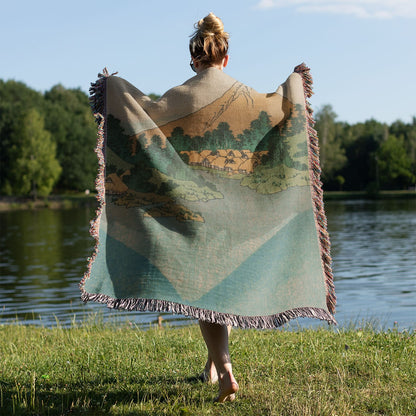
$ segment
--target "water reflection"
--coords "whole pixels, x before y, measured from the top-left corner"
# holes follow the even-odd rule
[[[75,209],[60,210],[16,211],[0,213],[0,274],[1,278],[0,289],[0,323],[12,322],[18,319],[30,324],[55,325],[57,320],[64,326],[70,325],[73,320],[81,321],[86,319],[93,313],[102,313],[105,320],[116,320],[124,323],[127,319],[146,325],[157,321],[157,314],[149,313],[136,313],[108,310],[105,306],[92,303],[84,305],[80,300],[80,294],[78,286],[86,267],[86,259],[92,254],[94,241],[88,234],[89,222],[94,215],[95,206]],[[168,315],[164,318],[176,325],[184,323],[184,318],[172,315]]]
[[[9,322],[17,318],[28,323],[55,325],[56,318],[64,325],[69,325],[73,319],[82,320],[92,312],[101,311],[106,319],[133,320],[144,325],[157,321],[157,314],[109,311],[104,306],[90,303],[85,306],[80,302],[78,284],[85,270],[87,257],[92,254],[93,240],[88,234],[89,222],[94,214],[94,207],[84,207],[79,209],[0,212],[0,240],[0,323]],[[356,200],[352,201],[331,201],[326,203],[329,229],[331,235],[338,306],[336,318],[341,325],[362,319],[377,319],[386,327],[392,327],[395,320],[403,328],[416,328],[416,200],[390,200],[378,201]],[[168,314],[163,317],[175,326],[190,320]],[[300,320],[308,324],[312,320]]]
[[[329,226],[332,242],[333,263],[338,301],[338,319],[355,321],[361,318],[379,319],[381,324],[391,328],[396,320],[401,328],[415,327],[416,313],[416,200],[383,200],[379,201],[357,200],[359,201],[328,202],[326,206]]]

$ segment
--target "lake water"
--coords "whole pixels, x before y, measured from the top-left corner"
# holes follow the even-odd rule
[[[0,213],[0,324],[15,322],[53,326],[58,322],[63,326],[82,321],[93,314],[99,314],[103,319],[123,323],[135,323],[141,326],[146,326],[157,321],[158,314],[115,311],[111,311],[102,305],[91,303],[85,305],[80,301],[78,285],[86,266],[86,258],[92,253],[93,241],[88,232],[90,219],[94,216],[94,206],[74,209],[59,210],[13,211]],[[329,232],[331,236],[334,274],[338,301],[336,319],[341,326],[347,326],[351,323],[358,325],[364,320],[373,322],[382,329],[396,327],[402,329],[416,329],[416,200],[376,200],[327,201],[326,206]],[[163,318],[172,325],[190,324],[190,319],[165,313]],[[300,325],[314,325],[314,320],[300,319]]]

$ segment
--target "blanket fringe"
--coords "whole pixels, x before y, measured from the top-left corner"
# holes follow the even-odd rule
[[[106,304],[108,308],[135,311],[165,312],[187,316],[200,320],[247,329],[251,328],[260,329],[271,329],[279,327],[296,318],[315,318],[327,321],[328,323],[337,324],[332,315],[323,309],[306,307],[296,308],[272,315],[266,316],[245,316],[223,313],[168,301],[153,299],[114,299],[106,295],[98,294],[89,294],[83,291],[81,297],[84,302],[93,301]]]
[[[106,78],[110,76],[107,68],[104,68],[103,73],[98,74],[98,78],[95,83],[91,83],[90,91],[90,105],[98,127],[96,148],[94,150],[97,155],[98,161],[98,171],[95,183],[97,194],[98,207],[95,213],[95,217],[90,223],[90,234],[95,240],[95,246],[92,254],[87,260],[87,269],[79,285],[82,293],[84,293],[84,285],[86,280],[90,277],[92,265],[97,257],[99,242],[99,233],[100,219],[105,206],[105,157],[104,153],[105,145],[105,115],[106,111],[105,107],[106,103],[105,96],[105,84]]]
[[[302,77],[304,88],[306,111],[306,116],[308,125],[307,127],[309,138],[309,154],[312,189],[312,196],[314,204],[314,210],[315,218],[318,230],[320,245],[322,266],[325,274],[326,296],[326,301],[328,309],[333,315],[335,312],[336,298],[334,284],[333,280],[332,263],[330,252],[330,241],[327,229],[327,221],[324,209],[322,183],[320,179],[321,173],[319,158],[319,144],[317,132],[314,128],[315,122],[313,116],[313,111],[308,100],[313,94],[312,87],[313,83],[309,68],[303,63],[295,67],[294,71]]]
[[[295,68],[295,72],[299,73],[303,78],[307,114],[311,161],[312,182],[315,218],[319,228],[321,251],[321,257],[326,276],[327,306],[330,313],[321,308],[304,307],[296,308],[272,315],[266,316],[245,316],[223,313],[168,301],[155,299],[115,299],[103,294],[91,294],[84,290],[85,281],[90,277],[92,265],[98,253],[100,219],[105,206],[105,116],[106,112],[105,91],[106,80],[110,75],[106,68],[98,76],[98,80],[90,86],[90,103],[98,128],[96,152],[99,165],[96,183],[98,205],[95,218],[90,225],[90,234],[95,238],[95,246],[92,256],[88,258],[87,270],[80,284],[81,300],[85,302],[92,301],[105,304],[112,309],[121,309],[133,311],[169,312],[183,315],[210,322],[244,328],[270,329],[280,327],[292,319],[301,318],[316,318],[336,325],[334,317],[336,299],[335,295],[331,265],[330,248],[329,238],[326,225],[326,218],[323,207],[323,201],[322,184],[320,180],[319,151],[317,133],[313,128],[314,122],[310,105],[306,99],[312,95],[312,79],[305,64],[301,64]]]

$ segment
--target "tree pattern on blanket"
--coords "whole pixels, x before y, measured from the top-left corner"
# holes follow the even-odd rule
[[[301,105],[295,105],[292,109],[290,116],[278,125],[272,127],[268,113],[261,110],[257,119],[251,121],[250,128],[235,136],[226,122],[219,122],[215,128],[201,136],[188,137],[180,127],[175,127],[165,141],[155,133],[149,141],[145,133],[132,137],[125,136],[119,121],[110,115],[108,121],[108,129],[106,183],[106,194],[112,196],[112,202],[119,206],[142,208],[144,217],[175,217],[177,221],[205,221],[200,212],[194,212],[180,203],[181,199],[185,201],[200,201],[207,202],[225,197],[210,180],[210,175],[219,176],[227,179],[240,181],[240,185],[262,194],[272,194],[285,190],[292,186],[305,186],[309,184],[307,141],[304,130],[305,118]],[[153,160],[157,160],[158,169],[154,168]]]

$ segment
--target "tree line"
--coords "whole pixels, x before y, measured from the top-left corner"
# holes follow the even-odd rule
[[[390,124],[382,123],[373,119],[351,125],[337,120],[337,116],[333,109],[330,105],[325,105],[315,114],[316,126],[320,143],[320,156],[324,189],[328,190],[367,191],[371,193],[381,190],[394,190],[407,189],[415,186],[416,176],[416,117],[409,123],[405,123],[399,120]]]
[[[88,95],[79,89],[68,89],[58,84],[42,94],[21,82],[0,80],[0,195],[19,195],[48,196],[51,192],[82,191],[93,188],[98,166],[94,150],[96,142],[96,126],[89,105]],[[416,179],[416,116],[409,124],[398,120],[389,125],[372,119],[362,123],[350,124],[337,120],[337,115],[329,104],[315,112],[316,128],[320,139],[321,153],[322,181],[326,190],[366,190],[372,192],[385,189],[406,189],[414,184]],[[257,122],[263,125],[266,120],[261,119]],[[158,98],[156,94],[151,94],[153,99]]]
[[[93,189],[98,164],[94,151],[96,140],[96,127],[89,105],[88,95],[78,89],[67,89],[58,84],[44,93],[37,92],[21,82],[0,80],[0,195],[21,195],[44,196],[49,195],[52,191],[61,192],[69,190],[82,191],[86,189]]]

